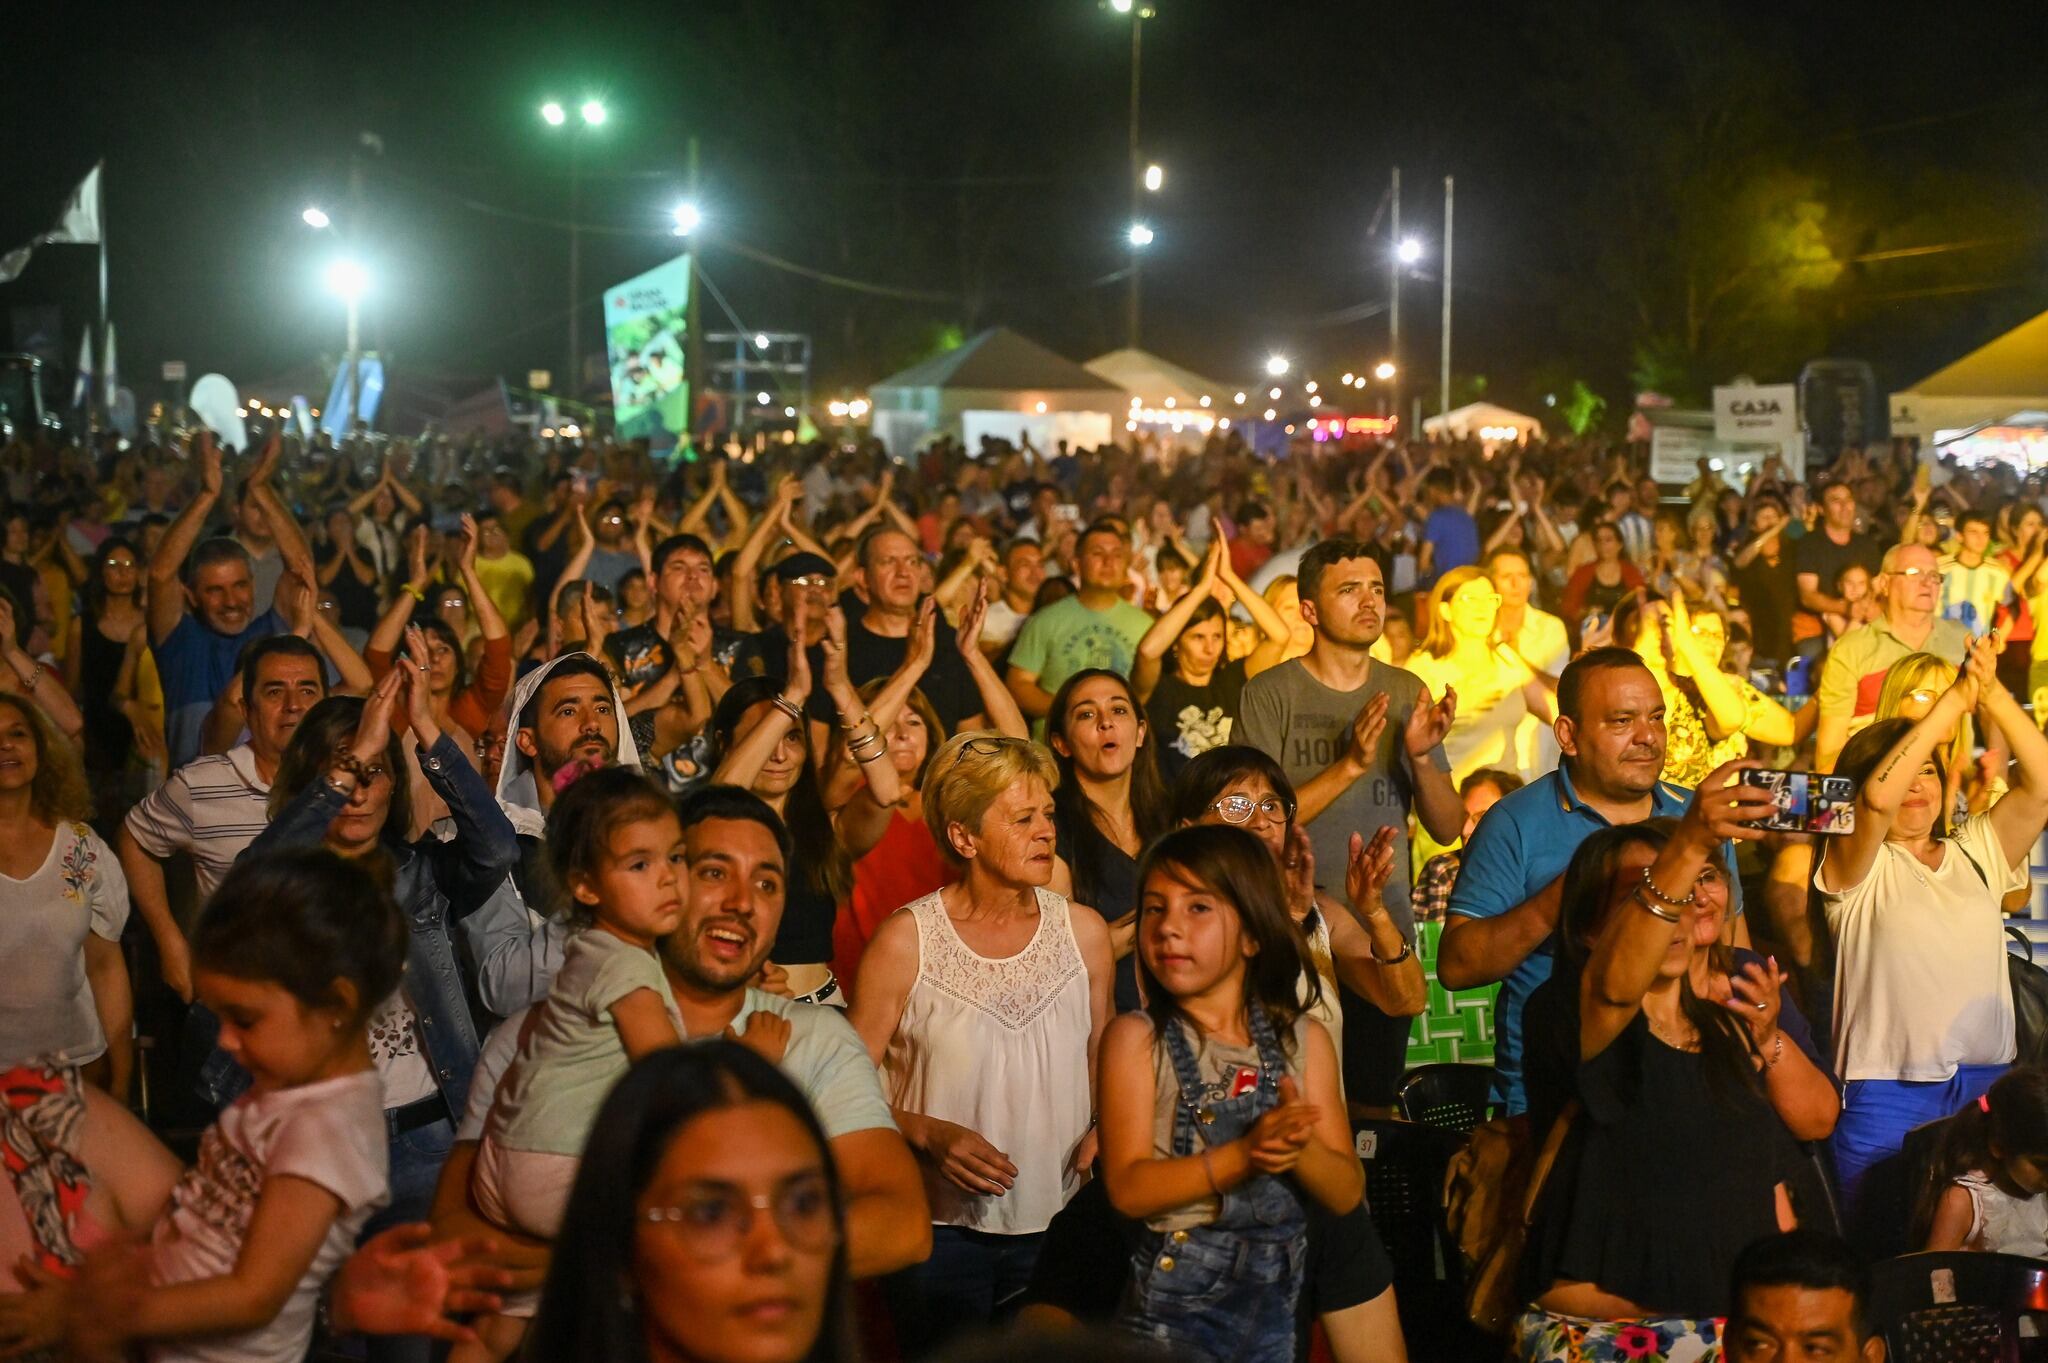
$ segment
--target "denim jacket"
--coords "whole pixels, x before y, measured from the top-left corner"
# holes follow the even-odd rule
[[[508,873],[520,855],[515,833],[487,786],[456,745],[445,733],[420,759],[425,778],[446,803],[458,828],[457,838],[447,843],[429,836],[409,845],[387,835],[386,847],[396,867],[393,894],[411,929],[403,981],[416,1014],[423,1051],[452,1116],[460,1119],[480,1046],[450,923],[500,894],[513,894]],[[250,845],[242,855],[319,845],[348,800],[323,779],[313,779]],[[216,1047],[199,1069],[200,1096],[220,1108],[248,1087],[248,1076],[234,1060]]]

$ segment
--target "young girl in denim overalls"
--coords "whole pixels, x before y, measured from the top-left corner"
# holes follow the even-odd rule
[[[1174,831],[1151,847],[1140,869],[1141,898],[1136,942],[1145,1012],[1121,1015],[1105,1030],[1100,1055],[1099,1133],[1106,1191],[1117,1211],[1147,1224],[1118,1317],[1121,1327],[1165,1347],[1175,1358],[1213,1363],[1285,1363],[1296,1355],[1297,1306],[1306,1258],[1305,1194],[1340,1214],[1358,1205],[1364,1177],[1350,1146],[1333,1043],[1319,1023],[1305,1015],[1299,981],[1316,978],[1289,917],[1274,860],[1253,834],[1232,827],[1205,826]]]

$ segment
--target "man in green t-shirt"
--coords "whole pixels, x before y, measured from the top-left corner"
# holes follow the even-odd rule
[[[1096,522],[1084,532],[1077,548],[1079,585],[1077,593],[1031,614],[1022,626],[1010,656],[1006,682],[1025,715],[1040,721],[1049,713],[1054,692],[1074,673],[1090,668],[1105,668],[1129,677],[1138,644],[1152,623],[1152,615],[1123,599],[1121,593],[1128,583],[1130,550],[1124,534],[1113,522]]]

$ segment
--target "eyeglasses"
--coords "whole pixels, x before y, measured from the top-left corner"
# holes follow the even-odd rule
[[[1294,815],[1293,803],[1273,796],[1256,802],[1241,793],[1223,797],[1209,806],[1228,824],[1241,825],[1249,822],[1255,812],[1268,819],[1281,818],[1291,821]]]
[[[131,559],[108,558],[103,561],[103,567],[110,569],[118,569],[123,568],[133,570],[139,566],[135,560]]]
[[[1936,692],[1930,689],[1916,689],[1907,693],[1906,699],[1917,705],[1930,705],[1936,697]]]
[[[789,580],[790,585],[794,587],[813,591],[830,589],[831,581],[823,576],[815,574],[807,574]]]
[[[967,739],[956,752],[953,762],[954,766],[969,754],[982,757],[993,756],[1009,745],[1028,745],[1029,740],[1003,736],[987,736]]]
[[[649,1224],[672,1227],[697,1260],[708,1263],[733,1258],[752,1229],[757,1213],[768,1212],[787,1245],[800,1252],[821,1252],[831,1248],[840,1236],[829,1190],[822,1174],[796,1177],[774,1193],[746,1193],[734,1188],[708,1188],[681,1205],[646,1209],[640,1219]]]

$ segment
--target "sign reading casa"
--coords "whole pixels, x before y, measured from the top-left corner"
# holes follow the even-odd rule
[[[1747,441],[1782,441],[1792,438],[1799,430],[1796,385],[1760,385],[1718,386],[1713,389],[1714,432],[1717,439]]]

